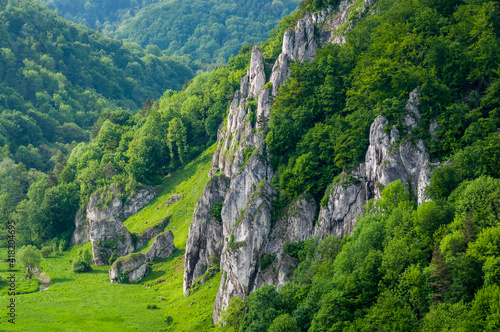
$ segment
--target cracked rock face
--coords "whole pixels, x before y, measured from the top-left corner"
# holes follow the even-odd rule
[[[128,282],[139,281],[145,277],[147,273],[147,260],[145,255],[141,253],[137,253],[124,257],[120,258],[114,262],[109,271],[109,278],[112,283],[120,283],[119,276],[126,271],[128,274]]]
[[[108,190],[99,190],[90,197],[86,210],[86,217],[80,211],[75,219],[76,228],[72,238],[72,244],[84,243],[92,240],[92,250],[94,258],[94,264],[99,265],[107,265],[112,253],[121,256],[126,255],[134,250],[134,245],[131,235],[123,224],[125,219],[134,214],[150,201],[158,193],[153,187],[146,187],[139,190],[135,193],[134,197],[127,197],[124,203],[122,199],[121,190],[114,185]]]
[[[282,51],[274,65],[270,77],[266,77],[263,53],[256,47],[252,49],[250,68],[240,83],[240,90],[236,92],[230,107],[226,126],[220,128],[218,134],[218,146],[213,157],[211,175],[223,173],[227,180],[223,182],[212,178],[209,182],[196,209],[188,237],[185,260],[184,291],[187,297],[190,285],[207,269],[208,248],[213,248],[210,252],[220,252],[220,266],[223,274],[214,306],[213,321],[217,321],[222,310],[226,309],[230,299],[235,296],[243,298],[251,291],[265,283],[280,285],[285,283],[289,274],[288,267],[295,262],[287,255],[283,255],[285,243],[305,240],[314,234],[314,219],[318,209],[315,202],[303,197],[289,207],[289,213],[277,222],[273,229],[271,223],[271,208],[275,193],[270,183],[275,174],[269,162],[269,154],[265,142],[265,132],[271,113],[271,108],[280,86],[285,83],[290,74],[289,65],[296,61],[310,61],[316,54],[318,48],[328,41],[333,42],[334,30],[347,21],[347,12],[353,2],[346,1],[341,4],[339,12],[333,13],[333,7],[318,13],[305,15],[297,24],[294,30],[287,30],[283,40]],[[222,223],[219,227],[206,215],[216,201],[224,201],[221,215]],[[265,254],[276,255],[276,260],[267,270],[261,271],[261,261]],[[256,112],[257,122],[251,121],[250,113]],[[208,198],[208,193],[214,193],[214,201]],[[323,22],[325,28],[316,27]],[[272,89],[265,83],[269,79]],[[272,270],[279,271],[273,275]]]
[[[388,125],[388,120],[383,116],[379,116],[372,124],[370,130],[370,144],[363,163],[349,175],[343,175],[348,180],[334,185],[326,206],[321,208],[318,223],[319,225],[315,232],[316,235],[325,236],[333,233],[341,237],[351,232],[358,216],[362,214],[362,206],[371,198],[381,198],[381,185],[386,186],[391,182],[399,180],[409,188],[413,196],[416,197],[419,205],[425,201],[424,190],[429,183],[431,174],[429,154],[421,138],[415,143],[406,140],[398,145],[395,144],[401,136],[394,125],[388,135],[384,130]],[[408,112],[403,119],[409,130],[419,126],[420,115],[418,109],[418,88],[411,92],[406,108]]]
[[[318,207],[314,199],[306,195],[302,195],[290,204],[281,218],[277,220],[268,239],[265,254],[271,256],[271,264],[262,270],[262,265],[259,270],[259,276],[254,285],[254,289],[266,284],[274,285],[280,287],[290,280],[290,266],[297,267],[297,262],[284,251],[286,243],[293,243],[306,240],[310,238],[314,235],[314,225],[315,215]]]
[[[258,154],[251,157],[245,168],[231,183],[230,189],[226,197],[222,211],[224,245],[221,258],[221,268],[223,272],[223,277],[216,297],[213,320],[218,321],[220,311],[225,309],[233,296],[244,297],[251,291],[257,277],[260,258],[264,250],[271,227],[271,207],[274,191],[269,182],[274,174],[267,160]]]
[[[156,258],[166,258],[170,256],[176,249],[174,242],[174,235],[171,230],[168,230],[156,236],[155,240],[149,249],[145,256],[146,256],[147,261],[151,262]]]
[[[186,297],[194,281],[203,275],[211,264],[211,259],[219,261],[222,253],[223,242],[223,229],[222,222],[211,214],[217,204],[222,204],[226,193],[229,188],[230,179],[223,175],[214,175],[209,181],[205,187],[201,197],[195,208],[189,231],[189,235],[186,244],[186,249],[184,269],[185,269],[184,276],[183,290]]]

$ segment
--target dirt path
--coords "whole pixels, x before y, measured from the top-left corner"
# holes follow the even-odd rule
[[[43,273],[39,274],[35,274],[35,275],[39,280],[41,285],[40,290],[43,291],[47,290],[51,284],[50,279],[51,278],[44,274],[46,273]]]

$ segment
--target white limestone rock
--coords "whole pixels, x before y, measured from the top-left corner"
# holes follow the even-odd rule
[[[166,258],[170,256],[176,249],[174,242],[174,235],[171,230],[168,230],[156,236],[155,240],[149,249],[145,256],[146,256],[147,261],[152,262],[156,258]]]
[[[126,271],[128,274],[128,283],[142,280],[147,274],[147,260],[145,255],[141,253],[135,253],[118,259],[113,263],[109,271],[109,278],[112,283],[120,283],[119,276]]]

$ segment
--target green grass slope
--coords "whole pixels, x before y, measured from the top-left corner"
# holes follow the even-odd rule
[[[220,273],[200,287],[199,291],[187,298],[183,296],[182,288],[185,245],[194,207],[200,196],[207,181],[214,147],[213,146],[192,162],[164,179],[161,193],[149,204],[124,223],[133,232],[138,233],[168,215],[173,215],[167,228],[172,230],[176,238],[175,243],[178,249],[168,258],[157,261],[150,265],[152,272],[143,280],[136,284],[113,284],[109,282],[108,272],[109,266],[98,267],[92,266],[94,271],[90,273],[78,274],[71,272],[71,261],[76,259],[79,247],[90,248],[90,243],[73,247],[69,250],[54,257],[46,258],[42,264],[43,271],[51,278],[51,284],[48,290],[35,292],[16,296],[17,316],[15,325],[8,323],[6,317],[0,319],[0,331],[87,331],[92,330],[109,331],[208,331],[214,328],[211,319],[213,305],[220,280]],[[3,280],[0,284],[0,303],[8,303],[6,274],[7,264],[0,264],[0,275]],[[165,208],[165,200],[174,193],[183,194],[184,199]],[[29,291],[30,282],[21,280],[24,273],[18,273],[18,286]],[[148,304],[155,304],[160,309],[145,309]],[[165,322],[166,316],[171,316],[173,321],[169,324]]]
[[[175,244],[177,248],[184,250],[190,225],[195,206],[202,194],[204,187],[209,180],[208,173],[211,167],[212,158],[216,145],[213,145],[196,159],[181,169],[163,179],[162,190],[152,201],[137,213],[126,220],[124,224],[130,232],[138,234],[168,216],[172,216],[166,229],[171,229],[175,237]],[[165,206],[166,201],[174,194],[180,194],[184,196],[181,200],[175,203]]]

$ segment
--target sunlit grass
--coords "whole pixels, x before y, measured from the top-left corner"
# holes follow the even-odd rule
[[[124,224],[130,232],[138,234],[163,219],[170,215],[172,216],[169,225],[165,228],[172,230],[175,237],[174,242],[177,248],[184,249],[195,205],[201,196],[204,187],[208,181],[208,173],[211,167],[212,156],[216,146],[214,145],[192,162],[164,179],[162,185],[162,191],[147,205],[137,213],[126,220]],[[182,194],[184,198],[173,204],[165,206],[165,203],[172,194]]]
[[[193,211],[207,181],[214,146],[191,163],[170,176],[164,179],[161,192],[154,200],[135,215],[128,219],[125,224],[132,232],[139,233],[168,215],[173,215],[167,228],[173,231],[177,250],[168,258],[154,262],[151,267],[151,273],[143,280],[136,284],[110,284],[108,273],[109,266],[100,267],[92,266],[94,272],[81,274],[71,273],[71,261],[75,259],[79,248],[90,248],[90,243],[74,246],[62,254],[44,259],[41,267],[51,279],[52,284],[48,290],[16,296],[16,325],[10,324],[5,314],[0,314],[0,331],[152,331],[208,331],[214,328],[211,318],[215,297],[220,281],[220,273],[200,287],[199,291],[185,299],[182,291],[185,245]],[[0,283],[0,306],[5,308],[10,298],[6,292],[7,283]],[[181,201],[165,207],[165,201],[174,193],[185,195]],[[7,264],[0,264],[0,275],[5,282]],[[166,316],[171,316],[174,320],[169,326],[165,321]],[[147,304],[154,304],[160,309],[146,309]],[[20,286],[28,287],[28,281],[18,281]],[[21,280],[24,275],[23,271],[18,274]],[[146,245],[142,251],[148,250]]]

